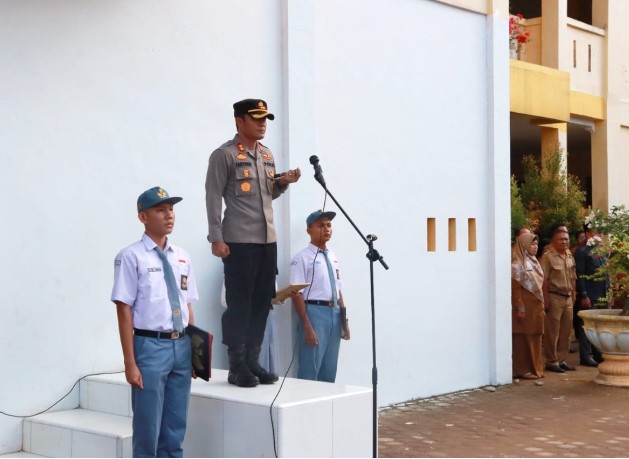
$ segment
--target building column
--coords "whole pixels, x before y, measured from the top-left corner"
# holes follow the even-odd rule
[[[542,0],[542,65],[560,70],[568,71],[570,67],[570,54],[562,52],[562,44],[567,43],[567,0]]]
[[[540,126],[541,132],[541,159],[542,169],[545,169],[549,158],[553,155],[558,148],[561,149],[561,157],[560,172],[565,177],[567,173],[567,123],[558,123],[556,124]]]
[[[592,208],[607,211],[609,208],[609,188],[607,132],[607,121],[596,123],[595,129],[591,137],[591,162],[592,184]]]

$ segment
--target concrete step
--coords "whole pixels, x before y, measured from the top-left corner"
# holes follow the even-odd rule
[[[117,415],[78,408],[73,410],[52,412],[25,419],[23,425],[23,448],[24,452],[50,457],[132,457],[132,426],[130,417]]]
[[[122,416],[132,417],[131,396],[131,387],[126,381],[124,371],[123,373],[106,375],[92,376],[86,378],[80,382],[80,407],[85,409]]]

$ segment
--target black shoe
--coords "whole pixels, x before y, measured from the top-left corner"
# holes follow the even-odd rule
[[[545,367],[545,369],[552,372],[561,373],[565,373],[566,370],[565,370],[557,364],[547,364]]]
[[[260,381],[249,369],[245,361],[245,350],[244,345],[237,347],[228,349],[229,364],[228,383],[241,387],[254,387],[258,385]]]
[[[279,379],[276,374],[268,371],[260,365],[258,361],[261,348],[258,346],[247,346],[246,351],[246,363],[248,367],[252,374],[256,376],[259,380],[260,384],[271,384],[275,383]]]
[[[565,362],[563,362],[559,364],[559,366],[560,368],[566,371],[576,371],[576,368],[570,365]]]
[[[588,357],[588,358],[580,360],[580,365],[590,367],[596,367],[599,365],[598,364],[592,357]]]

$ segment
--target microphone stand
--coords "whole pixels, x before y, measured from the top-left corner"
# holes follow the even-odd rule
[[[376,362],[375,312],[374,275],[373,264],[378,260],[387,271],[389,267],[385,262],[382,257],[374,247],[374,241],[378,239],[375,234],[370,234],[365,237],[333,195],[328,189],[320,170],[317,170],[315,174],[316,181],[320,184],[349,222],[368,247],[368,251],[366,255],[370,263],[370,283],[371,305],[372,348],[372,391],[373,399],[372,403],[373,417],[372,426],[373,454],[373,458],[378,458],[378,449],[377,398],[377,390],[378,374]],[[318,165],[318,157],[317,159],[317,167]]]

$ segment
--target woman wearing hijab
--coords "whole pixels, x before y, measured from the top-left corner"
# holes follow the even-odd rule
[[[542,287],[544,277],[542,269],[535,255],[537,253],[539,241],[537,236],[531,233],[526,233],[518,236],[512,253],[512,350],[513,376],[525,379],[537,379],[543,377],[542,340],[545,314]]]

